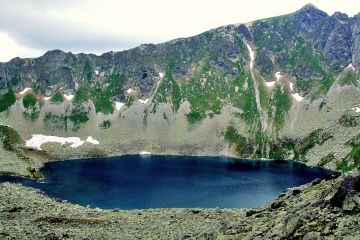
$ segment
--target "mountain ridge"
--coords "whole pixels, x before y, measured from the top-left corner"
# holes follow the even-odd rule
[[[328,168],[345,170],[354,169],[358,164],[358,144],[356,132],[359,126],[359,87],[360,41],[360,14],[350,18],[343,14],[336,13],[331,16],[311,5],[307,5],[294,13],[255,21],[245,24],[232,24],[213,29],[192,37],[177,39],[160,44],[144,44],[132,49],[119,52],[109,52],[101,55],[64,53],[60,50],[53,50],[36,59],[15,59],[7,63],[0,63],[0,90],[3,102],[0,106],[0,120],[5,125],[11,125],[26,141],[34,134],[40,134],[66,137],[76,136],[82,139],[92,135],[101,143],[95,146],[84,145],[76,149],[54,145],[45,148],[47,153],[62,159],[79,157],[117,155],[146,151],[158,154],[211,155],[226,155],[250,158],[293,159]]]

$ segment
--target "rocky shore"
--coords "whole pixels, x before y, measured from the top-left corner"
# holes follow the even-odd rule
[[[360,235],[360,169],[351,173],[333,177],[327,180],[316,180],[306,185],[289,189],[278,197],[273,203],[255,209],[155,209],[130,211],[93,209],[71,204],[58,199],[51,199],[39,191],[16,184],[8,183],[0,183],[0,239],[7,239],[358,239]]]

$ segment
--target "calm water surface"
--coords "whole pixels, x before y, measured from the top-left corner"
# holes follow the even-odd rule
[[[282,192],[288,188],[310,182],[316,178],[324,178],[332,174],[332,172],[319,168],[308,167],[302,164],[291,161],[271,161],[245,160],[217,157],[189,157],[167,156],[138,156],[134,155],[111,158],[79,160],[47,163],[42,170],[45,179],[42,183],[35,181],[21,178],[0,176],[0,182],[7,181],[17,182],[40,189],[50,196],[67,200],[71,202],[92,207],[130,209],[163,208],[174,207],[178,208],[189,207],[197,207],[208,208],[217,207],[224,208],[255,207],[272,201]]]

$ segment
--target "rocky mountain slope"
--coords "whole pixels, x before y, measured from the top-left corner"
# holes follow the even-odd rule
[[[224,155],[250,158],[295,159],[309,164],[346,171],[355,169],[360,163],[359,139],[360,105],[359,71],[360,65],[360,14],[352,17],[337,12],[331,16],[311,5],[307,5],[294,13],[248,23],[223,26],[186,39],[179,39],[157,45],[147,44],[126,51],[105,53],[101,55],[65,53],[59,50],[50,51],[38,58],[30,59],[16,58],[6,63],[0,63],[0,124],[9,126],[18,132],[22,140],[14,143],[31,163],[29,169],[36,170],[46,158],[56,158],[67,159],[81,157],[104,156],[137,153],[144,151],[159,154]],[[11,173],[21,163],[6,163]],[[8,149],[3,148],[2,155],[10,154]]]

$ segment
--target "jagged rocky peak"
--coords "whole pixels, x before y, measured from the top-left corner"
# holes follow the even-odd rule
[[[339,12],[335,12],[331,17],[336,19],[340,21],[346,21],[346,23],[349,19],[347,14]]]
[[[314,4],[309,3],[305,5],[296,12],[301,13],[303,13],[311,15],[326,16],[328,16],[325,12],[316,7]]]
[[[58,49],[54,49],[54,50],[47,51],[44,55],[44,56],[51,57],[62,55],[66,54],[65,53],[64,51]]]
[[[293,18],[293,26],[294,30],[296,30],[301,33],[310,34],[316,33],[322,25],[324,20],[328,17],[327,13],[319,9],[312,4],[307,4],[299,10],[294,13]]]
[[[56,65],[60,65],[65,60],[68,55],[73,55],[70,53],[65,53],[64,51],[57,49],[49,51],[48,51],[44,54],[42,58],[43,62],[47,64],[51,63]]]

